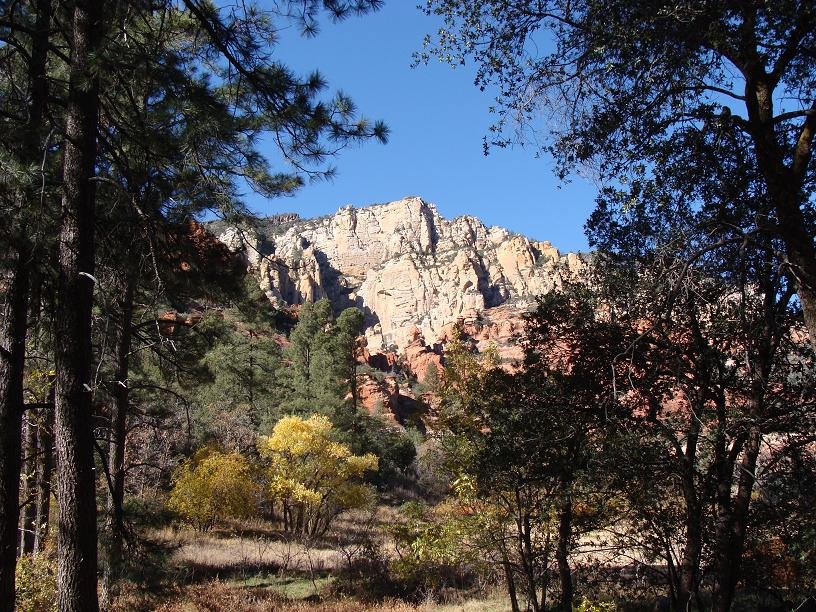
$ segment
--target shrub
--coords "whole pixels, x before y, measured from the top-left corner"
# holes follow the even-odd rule
[[[49,612],[56,609],[56,563],[51,557],[45,554],[33,556],[25,555],[17,561],[15,577],[16,587],[16,611],[21,612]]]
[[[574,612],[614,612],[617,610],[617,606],[614,602],[602,601],[594,601],[587,599],[582,599],[578,605],[574,607]]]
[[[237,452],[227,454],[205,448],[180,467],[174,478],[174,486],[169,499],[168,508],[200,530],[207,530],[217,522],[238,518],[247,518],[255,512],[260,491],[253,480],[249,464],[245,458]]]

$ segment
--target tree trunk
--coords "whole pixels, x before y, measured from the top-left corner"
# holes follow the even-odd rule
[[[511,604],[511,608],[512,612],[520,612],[514,577],[512,567],[505,554],[502,565],[504,572]]]
[[[34,547],[35,554],[43,550],[49,533],[51,486],[51,480],[53,468],[53,445],[54,409],[53,405],[54,391],[52,384],[50,396],[50,406],[43,409],[41,421],[38,430],[38,445],[41,455],[41,459],[38,464],[36,488],[37,490]]]
[[[702,551],[702,509],[695,481],[697,458],[697,450],[700,433],[700,421],[697,415],[703,414],[706,409],[704,395],[696,394],[694,404],[695,408],[688,417],[685,454],[682,466],[681,485],[685,504],[684,529],[685,545],[682,551],[677,579],[677,588],[673,602],[676,612],[685,612],[689,609],[692,596],[697,592],[698,584],[700,559]],[[702,389],[707,389],[711,386],[707,363],[700,363],[698,379]],[[701,333],[697,333],[699,354],[705,354],[704,342]],[[695,311],[689,308],[690,315]]]
[[[731,505],[729,517],[723,524],[727,527],[720,535],[718,555],[718,582],[714,593],[715,611],[720,612],[730,611],[741,573],[741,566],[751,498],[755,481],[755,471],[762,438],[759,428],[753,427],[745,446],[739,466],[739,482],[735,499]]]
[[[55,395],[55,431],[58,475],[57,490],[59,522],[58,545],[58,608],[60,612],[94,612],[98,610],[97,587],[97,541],[92,400],[93,385],[91,345],[94,259],[95,192],[93,183],[98,116],[98,83],[90,63],[100,44],[102,3],[95,0],[76,0],[73,6],[70,74],[63,173],[62,217],[59,239],[59,275],[55,333],[56,390]]]
[[[538,583],[535,570],[531,536],[531,527],[529,515],[522,512],[521,517],[516,519],[518,532],[518,549],[521,560],[521,564],[525,575],[527,587],[528,603],[533,612],[538,612],[540,608],[537,590]],[[522,506],[517,493],[517,508],[521,510]]]
[[[746,75],[745,96],[749,122],[749,130],[754,141],[758,164],[766,185],[776,216],[774,231],[784,241],[787,260],[787,276],[796,286],[811,344],[816,350],[816,249],[813,236],[809,234],[802,207],[806,200],[804,184],[807,170],[812,161],[813,151],[812,145],[816,128],[816,115],[811,115],[806,118],[798,137],[790,167],[786,161],[786,156],[778,140],[778,128],[774,119],[774,90],[767,74],[755,71]],[[816,102],[809,109],[816,112]]]
[[[572,501],[567,484],[559,513],[558,545],[556,554],[561,590],[560,609],[567,612],[571,612],[574,593],[569,558],[570,543],[572,538]]]
[[[103,607],[107,608],[111,598],[115,593],[115,584],[121,573],[124,533],[123,507],[125,486],[125,458],[127,417],[129,412],[129,356],[131,347],[135,273],[128,273],[120,305],[121,315],[116,350],[117,362],[115,380],[111,383],[114,400],[111,416],[111,425],[108,462],[108,468],[112,481],[112,488],[109,492],[106,508],[106,520],[107,542],[104,550],[103,569]]]
[[[789,269],[789,277],[793,277],[797,286],[797,292],[802,308],[804,320],[812,346],[816,351],[816,249],[814,249],[813,238],[806,233],[804,217],[795,194],[783,192],[775,198],[777,202],[776,210],[780,228],[780,232],[785,243]]]
[[[36,478],[39,460],[39,454],[38,443],[39,439],[38,432],[39,427],[35,409],[30,409],[25,420],[23,453],[24,463],[21,501],[23,505],[22,512],[20,543],[20,554],[31,554],[34,550],[34,540],[36,516]]]
[[[692,596],[697,590],[697,583],[699,572],[700,557],[702,549],[702,539],[699,504],[694,500],[690,501],[686,499],[686,517],[685,536],[686,540],[680,561],[678,585],[674,607],[679,612],[684,612],[689,609]]]
[[[19,511],[19,492],[21,461],[21,447],[26,326],[28,284],[29,280],[28,268],[29,264],[27,253],[19,251],[10,254],[14,263],[6,289],[6,298],[0,330],[0,610],[13,610],[15,599],[15,574],[17,551]]]
[[[19,517],[19,486],[24,373],[27,306],[30,279],[31,253],[28,237],[29,228],[23,228],[16,244],[5,256],[10,264],[10,275],[4,288],[6,296],[0,330],[0,610],[12,610],[15,602],[15,583],[17,529]],[[39,152],[39,137],[47,96],[46,65],[51,8],[50,0],[38,0],[35,7],[37,17],[35,23],[28,68],[28,76],[31,93],[26,127],[24,131],[20,159],[25,165],[36,162]],[[16,204],[22,219],[4,219],[5,223],[24,223],[25,213],[33,191],[29,185],[25,185],[19,190]]]

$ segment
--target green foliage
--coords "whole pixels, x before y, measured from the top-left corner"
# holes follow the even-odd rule
[[[252,477],[252,472],[248,461],[238,453],[225,453],[205,448],[200,451],[178,469],[174,479],[174,485],[168,503],[168,507],[186,521],[203,530],[209,529],[216,523],[231,519],[251,517],[256,511],[259,498],[259,490]]]
[[[621,349],[620,329],[601,318],[587,289],[565,286],[564,291],[541,298],[538,309],[526,318],[525,369],[512,374],[498,367],[494,356],[478,357],[462,341],[454,342],[440,385],[443,459],[447,471],[455,476],[452,484],[456,505],[469,522],[481,526],[468,537],[459,533],[461,545],[475,548],[503,570],[510,592],[515,592],[515,583],[532,608],[539,609],[537,585],[549,580],[555,548],[559,550],[561,566],[565,565],[577,533],[588,531],[609,518],[610,510],[604,496],[590,493],[605,486],[603,474],[589,469],[602,460],[603,418],[612,411],[605,393],[610,374],[607,365]],[[560,573],[563,607],[571,601],[571,580],[568,567]]]
[[[199,364],[206,369],[210,380],[198,386],[197,395],[203,409],[199,416],[208,424],[217,421],[224,412],[243,413],[245,433],[239,440],[244,450],[250,447],[259,428],[272,417],[279,402],[279,378],[281,358],[281,349],[269,332],[259,332],[242,327],[224,334],[206,354]]]
[[[362,328],[363,317],[358,308],[345,309],[335,320],[332,315],[331,304],[326,298],[313,304],[308,302],[301,307],[298,322],[290,336],[290,346],[284,351],[284,357],[289,363],[284,381],[287,388],[286,397],[281,408],[282,413],[311,414],[317,407],[331,417],[348,403],[350,395],[352,400],[356,399],[356,365],[354,353],[356,339]]]
[[[56,566],[55,560],[45,553],[34,555],[24,555],[17,560],[15,579],[16,587],[16,609],[20,612],[50,612],[57,609],[56,602],[57,593]]]
[[[485,516],[474,513],[464,513],[454,506],[443,505],[431,510],[421,502],[410,502],[403,505],[401,509],[405,521],[396,523],[389,528],[389,533],[393,537],[398,557],[391,563],[395,578],[406,593],[415,597],[438,597],[444,588],[461,588],[469,585],[479,573],[483,572],[486,561],[477,544],[485,530],[497,527],[484,520]]]
[[[346,444],[356,454],[372,453],[379,458],[378,469],[372,480],[379,488],[389,488],[405,476],[416,457],[416,445],[410,434],[379,416],[370,414],[364,410],[348,407],[339,411],[333,422],[337,429],[337,439]]]
[[[285,529],[309,535],[322,535],[338,514],[345,510],[370,505],[374,500],[374,491],[362,481],[366,473],[377,470],[378,460],[374,454],[354,455],[348,447],[333,440],[333,426],[326,416],[315,414],[306,419],[296,416],[283,417],[275,426],[270,436],[259,438],[258,451],[269,463],[267,470],[269,494],[272,500],[281,504]]]

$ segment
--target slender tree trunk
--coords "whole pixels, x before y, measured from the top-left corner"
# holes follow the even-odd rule
[[[675,609],[679,612],[686,612],[689,608],[692,596],[697,590],[697,583],[699,571],[699,564],[702,547],[702,537],[700,521],[700,510],[695,501],[690,506],[687,499],[685,536],[686,540],[678,570],[678,586],[675,603]]]
[[[120,577],[123,558],[124,525],[123,508],[125,485],[125,459],[127,418],[129,411],[129,359],[131,344],[134,294],[136,278],[134,273],[128,273],[120,304],[120,318],[116,352],[117,364],[112,389],[114,400],[111,416],[111,425],[108,460],[108,469],[111,476],[113,488],[109,491],[106,508],[106,520],[107,542],[104,550],[102,591],[104,607],[107,608],[111,598],[115,593],[115,582]]]
[[[14,258],[10,278],[5,288],[6,298],[0,330],[0,610],[13,610],[15,599],[15,574],[17,550],[19,510],[19,484],[21,464],[21,446],[23,403],[23,381],[24,371],[29,260],[25,253],[19,251],[10,255]]]
[[[731,505],[730,514],[726,522],[727,530],[721,534],[718,553],[718,583],[714,595],[716,612],[728,612],[731,608],[740,577],[745,538],[747,530],[750,503],[755,481],[755,471],[762,438],[759,428],[753,427],[745,446],[739,466],[739,482],[735,499]]]
[[[43,550],[49,533],[51,486],[51,480],[53,469],[53,445],[54,409],[53,404],[54,390],[52,385],[50,396],[50,406],[43,409],[41,422],[38,428],[38,444],[41,454],[41,459],[38,465],[36,488],[37,489],[34,549],[35,554]]]
[[[700,557],[702,552],[702,510],[695,480],[697,462],[696,455],[700,432],[700,422],[697,416],[705,411],[705,401],[698,395],[695,408],[688,417],[686,444],[681,483],[685,504],[684,529],[685,543],[680,560],[680,566],[677,571],[677,589],[673,603],[677,612],[687,612],[693,595],[697,591],[698,585]],[[707,366],[703,363],[700,379],[702,388],[707,389],[710,385]],[[700,352],[704,353],[701,334],[696,334],[700,341]]]
[[[534,612],[538,612],[540,608],[537,590],[538,583],[535,572],[531,536],[531,528],[529,515],[522,512],[520,518],[517,519],[518,537],[518,548],[522,563],[522,567],[525,574],[527,586],[529,605]],[[522,506],[517,494],[518,509],[521,510]]]
[[[37,415],[35,409],[30,409],[25,419],[23,452],[24,462],[21,502],[23,506],[22,511],[20,553],[21,555],[33,553],[36,515],[36,477],[40,455],[38,445],[39,441]]]
[[[559,511],[558,545],[556,554],[561,590],[560,609],[568,612],[572,612],[573,588],[571,569],[569,563],[569,553],[572,536],[572,501],[568,483],[564,486],[565,492]]]
[[[508,559],[506,554],[503,554],[503,561],[502,566],[505,574],[505,578],[511,603],[511,608],[512,612],[520,612],[514,577],[512,567]]]
[[[59,240],[59,276],[55,336],[56,352],[55,430],[58,474],[57,492],[59,516],[58,559],[58,609],[62,612],[94,612],[98,610],[97,587],[97,551],[96,496],[93,445],[92,393],[93,389],[91,332],[93,298],[95,197],[93,181],[96,152],[96,135],[98,119],[98,85],[90,63],[100,44],[102,3],[95,0],[75,0],[72,13],[71,60],[63,175],[62,219]]]

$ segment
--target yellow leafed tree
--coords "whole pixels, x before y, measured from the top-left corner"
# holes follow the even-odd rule
[[[332,424],[324,415],[313,415],[307,419],[295,416],[284,417],[275,426],[271,436],[259,438],[258,448],[261,455],[269,460],[268,476],[270,496],[274,503],[280,504],[283,523],[286,530],[308,535],[321,535],[327,530],[332,520],[341,512],[347,509],[363,507],[374,501],[374,489],[363,482],[364,473],[378,469],[378,459],[374,454],[354,455],[347,446],[332,440]]]
[[[255,512],[258,500],[259,488],[253,480],[250,465],[240,453],[223,453],[209,449],[203,449],[180,467],[174,479],[174,485],[167,507],[201,530],[209,529],[217,522],[229,519],[249,517]]]

